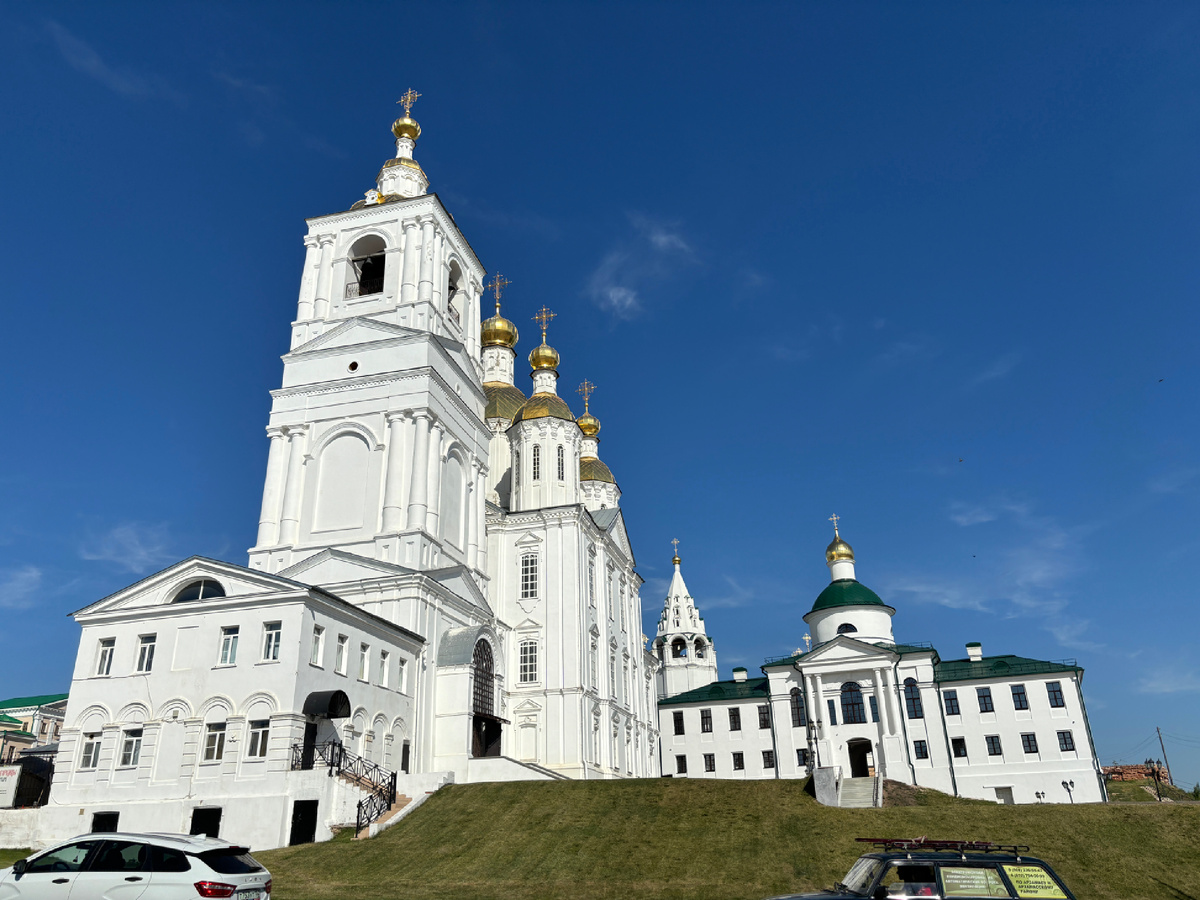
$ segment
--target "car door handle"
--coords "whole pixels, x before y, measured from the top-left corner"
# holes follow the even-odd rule
[[[143,880],[141,876],[130,876],[125,878],[125,881],[130,882],[135,882]]]
[[[52,880],[52,884],[63,884],[69,882],[69,878],[58,878]]]

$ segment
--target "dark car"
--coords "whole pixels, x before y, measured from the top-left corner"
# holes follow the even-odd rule
[[[858,839],[876,846],[876,851],[861,856],[844,879],[828,891],[790,895],[772,900],[854,900],[858,898],[889,900],[896,898],[938,898],[942,900],[988,900],[999,897],[1008,900],[1075,900],[1074,896],[1049,865],[1042,861],[1024,854],[1028,847],[959,841],[928,841],[922,838],[917,840],[889,839]]]

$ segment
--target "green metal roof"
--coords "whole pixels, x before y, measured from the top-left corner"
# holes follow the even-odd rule
[[[1084,672],[1073,660],[1051,661],[1038,660],[1011,655],[985,657],[977,662],[967,659],[940,661],[935,667],[934,680],[939,683],[986,679],[1000,679],[1017,676],[1078,672]]]
[[[762,677],[739,682],[733,680],[719,681],[658,701],[658,706],[671,706],[680,704],[714,702],[743,699],[761,700],[768,696],[768,678]]]
[[[0,731],[0,733],[8,737],[18,737],[36,739],[32,733],[21,730],[11,730],[5,729]]]
[[[5,701],[0,701],[0,710],[4,709],[30,707],[42,706],[66,700],[69,694],[55,694],[13,698]]]
[[[873,591],[854,579],[839,579],[830,583],[821,593],[816,600],[812,608],[813,612],[831,608],[853,606],[878,606],[890,609]]]
[[[10,716],[0,714],[0,726],[13,725],[23,726],[23,724],[20,720]]]

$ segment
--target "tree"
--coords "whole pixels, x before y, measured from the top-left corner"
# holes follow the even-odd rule
[[[1200,783],[1197,783],[1193,788],[1191,792],[1194,799],[1200,800]]]

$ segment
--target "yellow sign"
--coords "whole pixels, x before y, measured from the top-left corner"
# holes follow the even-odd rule
[[[955,867],[944,865],[940,868],[945,898],[961,897],[968,898],[1009,898],[1009,893],[1003,883],[997,870],[993,867]]]
[[[1003,865],[1004,870],[1017,892],[1018,898],[1049,898],[1049,900],[1066,900],[1066,895],[1045,870],[1038,866],[1024,865]]]

